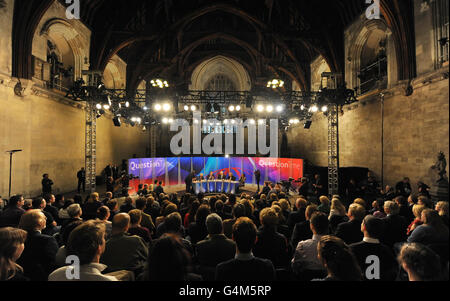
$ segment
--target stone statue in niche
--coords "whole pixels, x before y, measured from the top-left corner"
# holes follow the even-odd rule
[[[47,61],[50,65],[50,84],[52,88],[54,87],[56,82],[60,75],[60,68],[62,67],[62,63],[60,62],[59,61],[58,55],[56,53],[56,47],[51,41],[47,41],[48,48]]]
[[[437,202],[438,201],[449,201],[448,193],[449,195],[449,186],[448,179],[446,173],[447,162],[446,161],[445,155],[443,152],[439,152],[438,157],[437,155],[437,160],[433,166],[431,166],[431,170],[433,175],[433,180],[432,186],[430,190],[430,194],[433,201]]]
[[[430,168],[433,170],[435,170],[435,172],[437,175],[438,176],[436,182],[439,182],[447,180],[446,171],[447,162],[446,161],[445,155],[443,152],[439,152],[436,163]]]

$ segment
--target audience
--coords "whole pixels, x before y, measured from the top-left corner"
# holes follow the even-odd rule
[[[59,214],[59,210],[58,207],[55,206],[56,200],[55,196],[52,194],[47,194],[44,196],[45,202],[46,200],[46,205],[44,209],[44,211],[45,211],[51,214],[53,219],[59,224],[60,220]]]
[[[69,219],[70,217],[68,214],[67,210],[69,206],[75,203],[76,202],[72,199],[67,199],[64,204],[64,205],[60,210],[59,208],[58,215],[58,219],[60,222],[61,223],[65,220]],[[47,209],[48,205],[44,208]]]
[[[360,281],[363,279],[361,270],[355,257],[348,246],[347,246],[343,240],[334,236],[326,235],[322,236],[318,244],[318,257],[327,271],[327,276],[321,281]]]
[[[155,225],[153,222],[152,216],[144,212],[147,206],[147,200],[144,198],[138,198],[135,203],[137,209],[141,211],[142,218],[141,225],[149,230],[151,235],[155,233],[156,229]]]
[[[411,236],[410,235],[415,228],[423,224],[421,217],[422,211],[426,209],[427,208],[423,205],[419,205],[417,204],[412,207],[412,211],[415,217],[415,218],[408,227],[407,230],[407,236]]]
[[[133,204],[134,201],[133,200],[131,197],[126,197],[125,200],[124,204],[120,206],[120,212],[123,213],[127,213],[132,210],[136,208],[135,207]]]
[[[406,236],[408,223],[404,217],[399,215],[399,207],[397,203],[392,201],[386,201],[384,204],[384,210],[387,215],[383,220],[386,226],[384,234],[381,239],[383,243],[392,248],[393,248],[394,244],[406,241]]]
[[[17,263],[24,268],[24,276],[33,281],[46,281],[49,275],[55,268],[55,257],[58,250],[58,245],[56,239],[52,236],[42,234],[42,230],[46,228],[46,218],[43,212],[37,209],[32,209],[23,214],[20,220],[19,227],[27,232],[27,237],[25,243],[25,248]]]
[[[25,244],[24,246],[27,236],[27,232],[23,230],[15,228],[9,227],[0,228],[0,281],[25,281],[29,280],[24,274],[23,268],[15,262],[21,257],[24,250]]]
[[[142,212],[138,209],[134,209],[128,212],[128,213],[130,217],[130,225],[128,231],[129,234],[138,236],[142,238],[147,244],[151,244],[151,238],[150,231],[146,228],[141,226],[142,216]]]
[[[398,266],[393,253],[389,247],[380,243],[380,239],[384,232],[384,221],[381,219],[368,214],[364,219],[361,225],[361,231],[364,235],[363,241],[352,244],[349,246],[356,258],[362,271],[368,271],[363,274],[366,280],[371,280],[394,281],[397,275]],[[373,260],[369,256],[377,256]]]
[[[310,227],[313,234],[312,239],[301,241],[297,244],[292,263],[292,271],[302,280],[311,280],[316,275],[326,274],[324,267],[318,257],[318,250],[317,246],[322,236],[327,235],[329,230],[329,222],[325,213],[321,212],[313,212],[310,222]]]
[[[112,234],[110,239],[106,243],[106,248],[101,258],[100,262],[108,266],[107,271],[112,272],[122,270],[126,270],[134,272],[137,277],[143,270],[145,262],[148,256],[148,248],[141,237],[129,235],[127,232],[130,225],[130,216],[126,213],[119,213],[113,218],[112,225]]]
[[[361,231],[361,223],[365,216],[366,212],[365,208],[361,205],[357,203],[352,203],[349,207],[347,215],[349,219],[349,222],[344,222],[339,224],[336,230],[336,236],[342,239],[346,244],[350,244],[354,243],[359,242],[363,239],[363,235]]]
[[[67,255],[74,255],[78,257],[80,266],[78,272],[79,274],[68,277],[75,268],[71,266],[65,266],[58,269],[51,273],[48,278],[49,281],[118,281],[114,276],[103,275],[102,272],[106,269],[106,265],[100,264],[100,258],[105,250],[105,224],[101,221],[96,221],[90,220],[76,227],[70,235],[67,247]]]
[[[439,215],[437,211],[430,209],[426,209],[422,211],[421,220],[423,224],[419,226],[412,232],[407,241],[410,243],[415,242],[427,245],[441,243],[448,243],[449,239],[449,232],[448,228],[444,223]]]
[[[311,219],[313,213],[317,211],[317,206],[315,205],[310,205],[306,207],[305,216],[305,221],[296,224],[293,231],[291,238],[291,245],[295,247],[296,247],[299,241],[302,241],[307,240],[312,238],[313,234],[310,228],[310,217]]]
[[[218,214],[214,213],[209,215],[206,220],[206,226],[208,231],[208,235],[205,240],[198,242],[196,246],[196,258],[200,267],[200,273],[203,277],[204,280],[214,280],[214,277],[216,266],[220,263],[234,258],[236,250],[236,246],[234,242],[226,237],[223,233],[223,225],[221,217]]]
[[[438,212],[442,219],[444,223],[448,228],[449,224],[449,202],[439,201],[435,206],[435,210],[438,211]]]
[[[25,212],[25,210],[21,208],[24,204],[24,199],[22,195],[16,195],[12,197],[11,197],[9,201],[8,206],[4,208],[0,215],[0,227],[18,227],[21,217]]]
[[[407,243],[402,246],[398,258],[399,263],[408,275],[409,281],[440,281],[445,280],[442,274],[442,269],[439,256],[436,253],[426,246],[419,243]]]
[[[57,233],[60,230],[56,227],[57,225],[53,218],[52,214],[49,213],[44,210],[46,206],[46,200],[41,197],[37,197],[33,199],[32,204],[32,208],[34,209],[41,210],[44,214],[46,218],[46,226],[42,231],[43,234],[49,235],[51,236]]]
[[[261,226],[257,234],[257,241],[253,249],[253,252],[256,257],[268,259],[272,262],[275,268],[286,268],[289,264],[289,257],[288,242],[285,236],[277,232],[277,227],[279,220],[276,211],[272,208],[264,208],[260,214],[260,218]]]
[[[190,238],[191,243],[194,244],[204,239],[205,239],[208,234],[208,231],[206,227],[206,220],[207,216],[211,213],[209,205],[204,204],[199,207],[195,216],[195,222],[190,224],[188,230],[188,234]]]
[[[342,203],[338,198],[333,198],[331,202],[330,212],[328,217],[329,221],[329,224],[331,233],[335,233],[336,230],[339,224],[348,221],[347,213],[345,207]]]
[[[295,203],[295,206],[296,210],[291,212],[288,217],[287,220],[287,224],[289,228],[291,234],[295,226],[295,224],[305,221],[305,211],[307,206],[307,202],[306,200],[302,198],[298,198]]]
[[[95,219],[97,215],[97,212],[98,208],[102,206],[102,204],[99,200],[99,194],[95,192],[90,195],[88,200],[83,206],[83,214],[82,219],[87,220]]]
[[[234,224],[237,220],[239,218],[245,216],[245,207],[241,204],[235,204],[232,210],[232,214],[233,218],[223,221],[224,234],[230,239],[232,238],[232,229]]]
[[[112,231],[112,222],[110,221],[109,220],[110,215],[110,211],[108,207],[106,206],[102,206],[98,208],[97,213],[97,217],[96,221],[98,221],[102,222],[105,226],[105,239],[109,239],[111,235]]]
[[[319,199],[320,204],[317,209],[317,210],[326,214],[327,215],[331,214],[330,213],[330,202],[327,196],[320,196]]]
[[[222,281],[271,281],[275,280],[276,275],[274,267],[270,260],[258,258],[253,255],[252,250],[255,245],[257,238],[257,229],[253,222],[248,217],[239,217],[233,226],[232,237],[236,244],[236,255],[234,259],[220,263],[216,269],[215,280]]]

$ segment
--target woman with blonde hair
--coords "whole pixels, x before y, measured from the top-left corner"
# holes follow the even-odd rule
[[[23,230],[15,228],[9,227],[4,228],[0,228],[0,281],[24,281],[29,280],[23,274],[23,268],[15,262],[21,256],[24,249],[24,245],[27,236],[27,232]]]
[[[330,202],[328,197],[326,196],[321,196],[320,195],[319,200],[321,204],[318,207],[318,211],[320,211],[328,215],[330,214]]]
[[[430,209],[426,209],[422,211],[421,220],[423,224],[417,227],[412,233],[407,240],[409,242],[416,242],[421,243],[427,245],[441,243],[448,243],[449,239],[449,229],[445,225],[442,220],[437,211]]]
[[[426,209],[427,208],[423,205],[419,205],[417,204],[412,207],[412,211],[415,217],[415,218],[408,227],[407,230],[407,235],[409,236],[415,228],[423,224],[421,217],[422,211]]]
[[[331,202],[330,212],[328,217],[331,231],[333,233],[336,231],[337,227],[340,223],[348,221],[347,213],[345,207],[342,203],[338,198],[333,198]]]

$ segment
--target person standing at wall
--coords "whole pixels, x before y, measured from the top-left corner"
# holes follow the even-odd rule
[[[81,187],[83,188],[83,192],[85,192],[86,174],[85,170],[83,167],[78,171],[77,175],[78,181],[78,185],[77,190],[79,194],[81,191]]]
[[[260,190],[260,182],[261,174],[259,169],[256,169],[254,172],[256,183],[257,181],[257,192],[261,191]]]
[[[42,189],[43,195],[50,194],[52,193],[52,185],[54,184],[52,180],[50,179],[48,174],[44,174],[43,176],[42,185]]]

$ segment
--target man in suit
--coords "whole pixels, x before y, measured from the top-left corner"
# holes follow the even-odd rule
[[[158,183],[158,187],[157,185],[154,189],[154,191],[158,197],[161,193],[164,193],[164,190],[162,186],[162,182],[160,180]]]
[[[363,235],[361,232],[361,223],[365,216],[366,212],[365,208],[359,204],[354,203],[349,206],[347,215],[349,219],[349,222],[344,222],[339,224],[336,230],[336,236],[342,239],[346,244],[350,244],[354,243],[359,242],[363,239]]]
[[[268,195],[271,189],[269,185],[271,183],[267,181],[265,183],[264,181],[264,186],[261,193],[262,194],[266,195],[268,197],[270,196]]]
[[[150,231],[151,235],[155,234],[156,230],[156,228],[152,219],[151,215],[148,214],[143,211],[146,209],[147,204],[147,200],[145,198],[141,197],[142,198],[138,198],[135,202],[135,205],[136,209],[140,210],[142,215],[142,218],[141,225],[146,228]]]
[[[257,192],[259,192],[260,188],[260,182],[261,174],[259,169],[256,169],[254,172],[255,178],[257,185]]]
[[[24,204],[24,199],[22,195],[17,195],[12,197],[11,197],[9,201],[8,206],[4,208],[0,215],[0,227],[17,227],[19,224],[21,216],[25,213],[25,210],[23,209],[22,208]]]
[[[42,189],[43,195],[50,194],[52,193],[52,185],[54,184],[52,180],[50,179],[48,174],[44,174],[43,176],[42,183]]]
[[[32,200],[32,205],[33,209],[37,209],[42,211],[44,214],[46,218],[46,226],[42,231],[43,234],[49,235],[51,236],[60,231],[59,230],[59,229],[55,220],[54,220],[52,215],[48,212],[44,210],[46,206],[46,202],[44,198],[40,197],[37,197]]]
[[[287,224],[289,228],[289,233],[292,233],[293,229],[295,226],[295,224],[305,221],[305,211],[307,206],[307,202],[306,200],[302,198],[298,198],[296,201],[295,205],[297,209],[296,211],[292,211],[289,215],[287,220]]]
[[[208,176],[208,180],[215,180],[215,178],[213,172],[210,172],[210,175]]]
[[[55,261],[56,255],[59,248],[56,239],[52,236],[45,235],[40,232],[46,227],[46,218],[43,212],[37,208],[26,212],[21,216],[19,227],[28,233],[25,243],[25,248],[23,253],[17,262],[24,270],[24,275],[34,281],[47,281],[49,274],[56,268]]]
[[[45,202],[46,200],[46,205],[44,209],[44,211],[45,211],[51,214],[54,220],[59,224],[60,224],[59,212],[58,208],[54,205],[56,201],[55,196],[52,194],[48,194],[44,196]]]
[[[236,250],[236,246],[234,242],[226,237],[223,233],[223,226],[221,217],[214,213],[208,216],[206,220],[206,224],[208,232],[207,238],[197,243],[196,249],[197,259],[200,266],[199,269],[205,281],[214,280],[214,277],[216,266],[220,263],[234,258]]]
[[[217,179],[220,180],[224,180],[225,178],[223,171],[220,171],[220,172]]]
[[[107,272],[112,272],[122,270],[126,270],[133,271],[137,275],[143,271],[148,255],[148,249],[143,239],[137,236],[132,236],[127,233],[130,225],[130,216],[126,213],[120,213],[115,215],[112,222],[112,236],[106,243],[106,248],[101,258],[101,263],[108,265]]]
[[[308,205],[305,211],[305,221],[300,222],[296,224],[295,225],[292,233],[291,240],[291,245],[295,248],[296,248],[299,241],[307,240],[312,238],[313,234],[310,228],[310,218],[312,217],[313,213],[317,211],[317,205]]]
[[[386,201],[384,204],[384,210],[387,216],[383,219],[386,225],[384,234],[381,238],[381,242],[392,248],[396,243],[406,241],[407,238],[406,235],[408,224],[405,218],[399,215],[399,210],[400,210],[399,206],[396,202],[392,201]]]
[[[379,240],[383,236],[385,224],[383,220],[368,214],[364,219],[361,225],[361,232],[365,235],[362,241],[357,243],[351,244],[350,247],[360,266],[366,280],[372,280],[393,281],[396,279],[398,268],[397,262],[392,251],[388,246],[381,244]],[[370,256],[376,256],[376,260],[380,260],[374,262],[370,260]],[[375,264],[380,264],[372,269],[370,268]]]
[[[242,280],[253,281],[274,281],[276,276],[274,267],[270,260],[258,258],[252,254],[252,250],[256,242],[257,236],[257,229],[253,222],[248,217],[240,217],[233,226],[233,239],[237,246],[235,258],[219,264],[216,269],[215,280],[218,281],[238,281]]]

